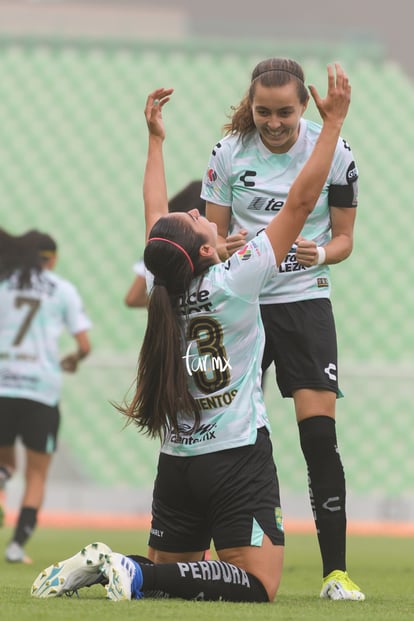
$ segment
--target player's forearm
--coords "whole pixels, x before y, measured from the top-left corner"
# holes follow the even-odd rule
[[[353,237],[348,235],[341,234],[331,239],[328,243],[323,246],[325,253],[325,264],[334,264],[339,263],[347,259],[351,255],[353,248]]]
[[[147,162],[145,168],[143,186],[143,193],[147,228],[151,228],[152,226],[159,218],[168,213],[168,202],[163,152],[163,138],[149,134]]]
[[[306,210],[310,213],[321,193],[332,163],[333,157],[342,125],[340,121],[328,121],[324,122],[321,132],[310,157],[307,161],[291,187],[288,197],[289,202],[295,204],[297,208]]]

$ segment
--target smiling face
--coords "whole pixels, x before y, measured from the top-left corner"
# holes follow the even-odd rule
[[[265,146],[273,153],[285,153],[291,148],[298,138],[300,120],[307,107],[307,101],[301,104],[295,81],[291,81],[285,85],[268,87],[258,83],[256,84],[251,106],[254,123]]]

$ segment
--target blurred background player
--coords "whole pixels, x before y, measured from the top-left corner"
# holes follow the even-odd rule
[[[57,259],[57,245],[53,238],[36,230],[32,230],[20,236],[14,236],[0,229],[0,486],[3,496],[5,485],[16,469],[16,441],[19,437],[25,449],[25,485],[19,513],[13,536],[6,549],[6,560],[12,562],[31,562],[22,549],[36,527],[38,512],[43,502],[47,477],[52,456],[56,450],[60,416],[59,406],[62,370],[75,373],[79,361],[89,354],[91,348],[88,333],[91,323],[84,311],[82,301],[76,287],[53,272]],[[76,341],[77,350],[60,360],[58,342],[65,327]]]
[[[194,180],[189,183],[169,200],[168,206],[169,212],[186,212],[192,209],[198,209],[199,213],[205,216],[205,201],[200,198],[202,182],[201,180]],[[125,297],[124,301],[127,306],[132,308],[145,307],[148,301],[147,294],[144,263],[141,258],[133,267],[135,277]]]

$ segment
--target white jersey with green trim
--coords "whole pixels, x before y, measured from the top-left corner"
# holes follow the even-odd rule
[[[270,429],[261,387],[261,365],[264,343],[264,332],[259,309],[258,297],[263,284],[277,273],[274,254],[267,235],[263,233],[250,242],[227,262],[213,265],[203,277],[194,280],[187,298],[180,300],[183,317],[183,331],[186,335],[183,343],[182,357],[191,393],[199,403],[201,411],[201,423],[198,429],[188,435],[193,423],[181,416],[179,420],[179,434],[172,433],[168,436],[161,449],[164,453],[180,456],[190,456],[254,444],[258,428],[265,426]]]
[[[62,378],[59,351],[59,339],[64,327],[73,335],[89,329],[92,325],[83,308],[82,300],[76,288],[69,282],[49,270],[44,270],[39,274],[33,273],[30,288],[19,289],[15,274],[0,284],[0,396],[29,399],[52,406],[57,404],[60,398]]]
[[[283,206],[292,183],[309,157],[321,131],[321,125],[301,118],[299,138],[287,153],[279,154],[271,153],[263,143],[257,131],[242,141],[239,135],[228,135],[214,147],[203,182],[201,197],[205,200],[232,210],[229,235],[245,228],[248,232],[247,239],[251,239],[266,227],[270,220]],[[345,140],[339,138],[332,164],[321,194],[313,211],[308,218],[300,235],[315,241],[317,245],[324,246],[331,239],[330,205],[340,207],[357,207],[357,181],[358,175],[351,149]],[[329,268],[326,264],[307,268],[297,263],[294,244],[279,268],[278,277],[265,284],[259,300],[265,304],[287,302],[330,296],[331,286]],[[330,188],[338,190],[330,197]],[[336,204],[335,198],[340,198],[340,204]]]

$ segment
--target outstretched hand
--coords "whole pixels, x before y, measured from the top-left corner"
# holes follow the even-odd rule
[[[148,95],[144,112],[149,132],[150,135],[157,136],[163,140],[165,137],[165,129],[162,116],[162,108],[170,99],[170,95],[172,94],[174,89],[170,88],[170,89],[159,88]]]
[[[327,120],[336,121],[341,124],[346,116],[349,106],[351,98],[351,87],[349,83],[348,77],[339,63],[335,63],[334,66],[328,65],[327,69],[328,73],[328,88],[326,98],[321,98],[315,86],[311,85],[309,87],[310,92],[314,100],[323,121]]]

